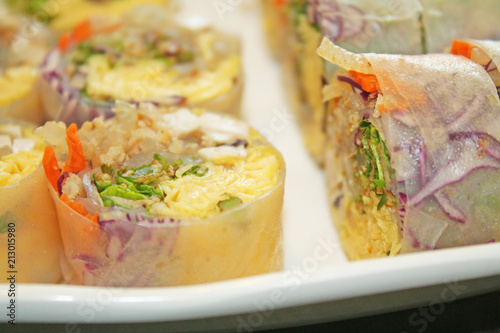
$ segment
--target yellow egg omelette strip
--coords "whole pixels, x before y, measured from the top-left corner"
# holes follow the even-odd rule
[[[4,75],[0,76],[0,107],[9,105],[18,100],[28,95],[32,89],[37,78],[37,72],[33,67],[27,66],[20,66],[18,67],[13,67],[9,68],[5,71]]]
[[[56,8],[59,10],[55,13],[55,18],[50,24],[53,29],[60,31],[66,31],[72,29],[77,24],[92,16],[102,15],[111,16],[119,16],[139,5],[148,4],[165,4],[169,1],[163,0],[114,0],[103,3],[99,1],[81,0],[62,1],[58,0],[50,0],[45,7],[50,14],[54,11],[49,8]]]
[[[164,181],[159,185],[166,193],[165,203],[169,207],[164,207],[161,213],[167,216],[196,216],[201,217],[219,214],[220,210],[217,205],[221,201],[228,199],[232,196],[238,197],[244,202],[248,202],[269,192],[278,182],[281,163],[272,147],[268,146],[259,146],[247,148],[248,156],[244,159],[235,159],[232,165],[219,165],[212,162],[205,162],[202,167],[209,170],[207,174],[201,177],[189,175],[173,180]]]
[[[119,65],[112,67],[105,55],[94,55],[88,61],[87,92],[94,98],[98,99],[106,97],[128,101],[132,101],[160,98],[170,96],[181,96],[186,97],[189,103],[198,103],[213,99],[219,96],[230,92],[234,85],[234,80],[240,76],[241,58],[235,54],[221,61],[214,70],[202,70],[193,76],[181,76],[175,69],[169,69],[169,65],[162,60],[150,59],[144,59],[137,61],[132,65]]]
[[[29,138],[35,140],[35,146],[33,150],[28,152],[20,152],[3,156],[0,159],[0,187],[15,184],[34,172],[37,169],[41,162],[43,157],[43,152],[45,144],[42,140],[33,134],[33,130],[30,128],[22,127],[22,133],[24,138]],[[2,128],[0,124],[0,133]]]

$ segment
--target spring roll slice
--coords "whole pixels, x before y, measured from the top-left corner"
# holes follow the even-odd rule
[[[165,115],[151,105],[132,106],[121,103],[117,106],[117,118],[104,122],[101,118],[85,123],[77,134],[74,124],[65,130],[68,145],[64,145],[65,126],[61,123],[50,122],[41,130],[55,149],[44,154],[44,164],[58,211],[66,254],[76,274],[73,282],[88,285],[111,286],[165,286],[209,282],[275,271],[282,268],[281,229],[281,211],[283,196],[284,163],[280,154],[257,133],[242,121],[200,110],[175,109]]]
[[[402,2],[386,1],[345,0],[341,1],[324,0],[320,1],[289,1],[290,22],[293,26],[295,43],[291,47],[297,51],[292,68],[296,73],[298,86],[296,88],[299,102],[297,111],[304,136],[306,147],[321,165],[325,136],[324,130],[325,108],[322,92],[325,83],[331,76],[336,67],[331,64],[323,61],[317,56],[316,51],[324,35],[346,49],[357,52],[372,52],[417,54],[422,53],[422,45],[419,18],[421,7],[418,1],[406,1]]]
[[[328,165],[329,190],[339,231],[349,257],[354,259],[489,242],[498,239],[500,232],[495,216],[500,212],[497,199],[499,195],[500,141],[500,102],[494,85],[484,68],[466,58],[452,55],[402,56],[398,55],[352,54],[325,39],[318,52],[322,57],[343,67],[332,81],[342,92],[342,96],[332,99],[329,128]]]
[[[21,119],[37,124],[41,124],[43,120],[43,115],[37,89],[39,74],[38,68],[49,48],[50,33],[32,20],[12,12],[6,5],[0,2],[0,117]]]
[[[495,23],[500,13],[500,2],[493,0],[487,0],[479,2],[471,0],[420,0],[424,9],[422,21],[428,53],[440,53],[451,44],[454,39],[467,37],[477,39],[500,39],[500,34]]]
[[[16,120],[1,119],[0,124],[0,245],[5,251],[0,251],[0,267],[4,272],[11,271],[17,272],[15,281],[25,283],[56,283],[61,281],[60,257],[62,253],[62,246],[56,217],[55,208],[47,188],[44,174],[41,164],[44,144],[42,139],[33,135],[34,126],[30,124]]]
[[[50,119],[61,120],[67,123],[75,122],[79,125],[100,115],[111,117],[115,99],[132,103],[148,102],[165,106],[191,106],[206,107],[218,112],[238,114],[241,100],[242,78],[241,60],[239,53],[239,42],[235,39],[208,28],[200,31],[196,31],[184,28],[173,21],[168,12],[155,7],[142,7],[137,10],[124,16],[120,21],[108,20],[94,20],[86,21],[77,27],[72,34],[62,36],[58,48],[50,53],[42,70],[43,74],[42,86],[44,107]]]

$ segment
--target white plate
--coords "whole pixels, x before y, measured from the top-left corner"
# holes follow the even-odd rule
[[[284,215],[285,272],[210,284],[181,287],[138,289],[116,289],[50,285],[17,285],[17,322],[70,323],[177,322],[223,317],[215,326],[237,328],[242,331],[277,324],[292,324],[344,318],[400,309],[423,304],[443,304],[457,298],[500,289],[500,243],[414,254],[357,262],[348,262],[341,249],[328,212],[324,177],[306,153],[283,90],[279,68],[270,56],[263,35],[257,1],[218,1],[182,1],[184,16],[198,14],[215,25],[241,35],[244,41],[244,56],[246,76],[246,88],[244,98],[244,115],[251,124],[262,132],[283,152],[287,165],[287,173]],[[0,308],[5,309],[8,285],[2,284],[0,288]],[[201,24],[201,20],[190,20],[194,24]]]

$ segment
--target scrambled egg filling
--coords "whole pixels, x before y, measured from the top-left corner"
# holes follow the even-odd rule
[[[111,98],[128,101],[146,100],[168,96],[181,96],[187,98],[189,103],[200,103],[230,92],[234,85],[234,80],[239,76],[240,66],[240,56],[233,55],[223,60],[212,70],[205,70],[197,71],[190,75],[181,73],[165,61],[154,59],[141,59],[131,63],[123,63],[112,66],[107,55],[94,55],[88,61],[87,92],[92,98],[99,99]]]
[[[244,159],[235,159],[232,164],[219,165],[213,162],[204,162],[202,168],[208,169],[207,173],[201,177],[190,175],[178,179],[165,181],[160,184],[160,188],[167,194],[163,204],[155,207],[157,213],[168,216],[176,216],[183,215],[204,217],[221,213],[221,203],[232,198],[238,198],[244,203],[250,201],[267,193],[278,183],[279,172],[281,165],[273,148],[266,146],[248,147],[248,156]]]
[[[27,66],[21,66],[17,67],[8,68],[0,78],[0,107],[8,105],[28,95],[32,89],[37,77],[36,71],[33,67]]]
[[[79,0],[66,1],[54,0],[48,0],[44,8],[50,14],[54,13],[52,9],[57,4],[58,11],[53,19],[51,23],[51,27],[56,30],[66,30],[70,29],[80,22],[92,16],[99,15],[121,15],[139,5],[146,4],[162,4],[166,2],[165,0],[107,0],[103,1]]]
[[[0,186],[5,186],[14,184],[33,173],[38,167],[42,161],[44,145],[43,141],[33,134],[33,129],[16,125],[0,125]]]

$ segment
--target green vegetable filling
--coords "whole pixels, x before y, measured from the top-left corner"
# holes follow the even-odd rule
[[[231,196],[230,198],[219,202],[218,205],[222,212],[223,211],[234,208],[242,203],[242,200],[239,198],[235,196]]]
[[[151,200],[155,195],[157,199],[165,200],[165,193],[158,186],[158,179],[162,177],[166,177],[173,180],[178,179],[176,172],[183,163],[183,160],[177,160],[171,164],[162,156],[156,153],[153,157],[153,162],[137,168],[131,168],[123,167],[116,169],[105,164],[101,165],[102,175],[93,174],[93,181],[103,201],[104,206],[123,206],[115,198],[120,198],[130,200]],[[181,177],[190,175],[200,177],[204,176],[208,172],[208,168],[202,168],[196,165],[183,173]]]
[[[391,173],[390,158],[386,143],[382,140],[378,131],[368,120],[362,120],[359,126],[361,133],[361,146],[358,146],[356,158],[360,167],[360,171],[355,175],[360,181],[363,188],[373,191],[380,199],[376,209],[380,210],[386,204],[389,191],[387,188],[388,182],[392,177]],[[392,196],[394,200],[396,197]]]

